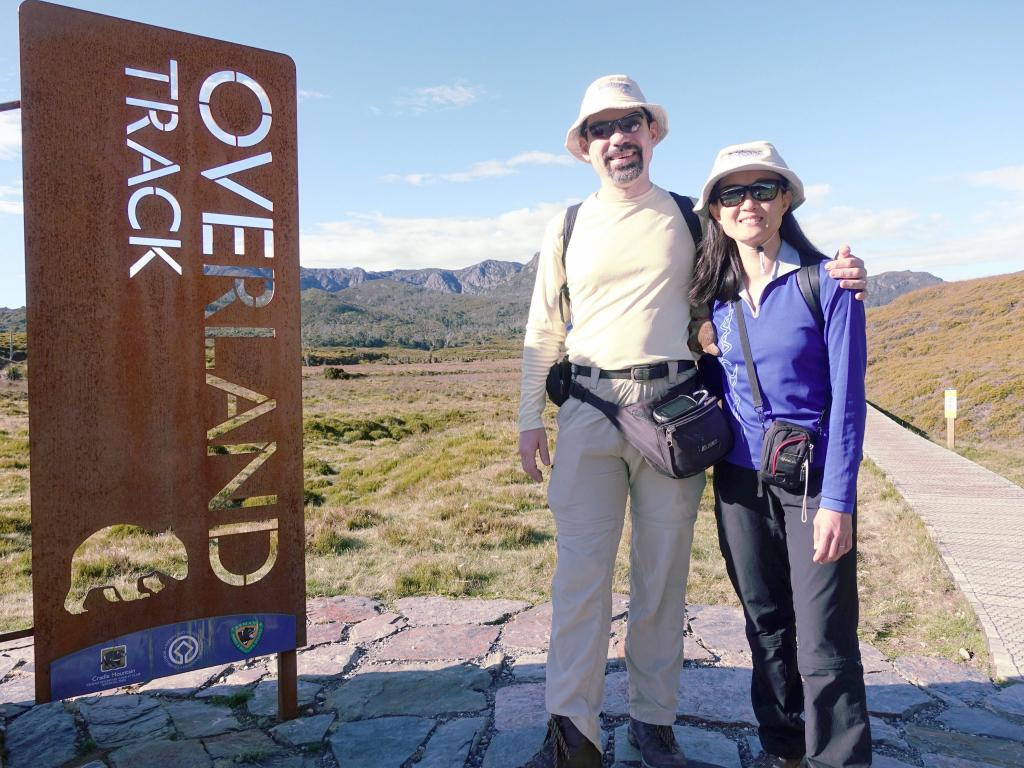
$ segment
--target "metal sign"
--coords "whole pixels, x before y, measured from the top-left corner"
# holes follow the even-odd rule
[[[944,393],[945,418],[950,419],[957,418],[957,389],[946,389]]]
[[[294,680],[294,649],[305,643],[295,70],[292,60],[283,55],[30,0],[20,8],[26,265],[31,363],[29,382],[34,604],[37,701],[87,693],[256,655],[282,651],[286,676]],[[84,588],[82,575],[117,571],[118,558],[146,557],[135,531],[156,536],[165,556],[176,551],[177,572],[146,571],[128,588],[107,584]],[[97,543],[105,559],[84,563]]]

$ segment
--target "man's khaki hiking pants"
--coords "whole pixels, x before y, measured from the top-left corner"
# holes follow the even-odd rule
[[[571,397],[559,410],[556,454],[548,494],[557,529],[557,563],[552,586],[553,615],[546,676],[546,705],[549,713],[565,716],[601,750],[600,718],[611,620],[612,578],[629,495],[631,514],[630,599],[625,657],[629,678],[629,715],[648,724],[674,724],[683,656],[684,602],[694,524],[705,481],[704,474],[678,481],[656,473],[599,410]],[[624,404],[659,396],[677,379],[675,375],[646,383],[620,379],[576,379],[603,399]]]

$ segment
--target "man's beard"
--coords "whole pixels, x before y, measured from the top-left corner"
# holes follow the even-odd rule
[[[606,156],[604,160],[606,170],[610,179],[616,183],[622,184],[634,181],[641,176],[644,168],[642,152],[638,146],[631,144],[628,144],[616,147],[615,152],[618,153],[632,149],[636,151],[634,159],[626,165],[622,165],[612,168],[610,159]]]

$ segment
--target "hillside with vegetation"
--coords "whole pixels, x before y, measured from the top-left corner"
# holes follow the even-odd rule
[[[1024,402],[1024,271],[1007,275],[941,284],[909,293],[885,306],[868,311],[869,354],[867,384],[868,399],[923,431],[936,442],[945,442],[944,389],[957,389],[959,410],[956,426],[957,451],[1024,486],[1024,431],[1021,420]]]

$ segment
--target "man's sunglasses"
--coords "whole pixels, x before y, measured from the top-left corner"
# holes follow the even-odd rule
[[[785,183],[780,180],[760,180],[748,185],[732,185],[719,190],[717,197],[718,202],[725,207],[735,207],[742,203],[748,192],[755,201],[770,201],[776,199],[780,191],[786,189]]]
[[[624,134],[636,133],[645,121],[645,115],[641,112],[634,112],[617,119],[592,123],[586,127],[586,131],[591,139],[608,139],[617,132]]]

